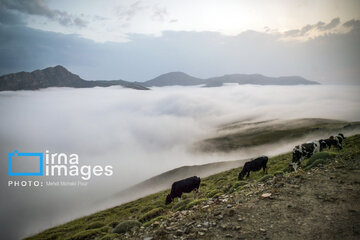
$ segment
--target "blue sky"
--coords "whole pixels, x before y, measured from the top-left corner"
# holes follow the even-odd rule
[[[271,1],[174,1],[44,1],[40,0],[20,1],[0,0],[0,74],[22,71],[30,71],[60,64],[85,79],[122,79],[130,81],[144,81],[170,71],[182,71],[198,77],[209,77],[235,73],[258,73],[271,76],[298,75],[324,83],[332,83],[359,84],[359,53],[360,1]]]

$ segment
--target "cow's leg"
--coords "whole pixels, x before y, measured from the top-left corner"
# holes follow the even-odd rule
[[[199,190],[196,188],[194,192],[194,198],[197,198],[198,196]]]
[[[300,167],[302,162],[303,161],[305,157],[303,155],[300,159],[300,160],[297,167]]]
[[[248,171],[247,176],[248,179],[250,176],[250,171]]]
[[[296,170],[297,172],[298,165],[295,161],[294,163],[293,161],[292,166],[295,172]]]

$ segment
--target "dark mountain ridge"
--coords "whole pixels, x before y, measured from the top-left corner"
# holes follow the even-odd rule
[[[9,74],[0,77],[0,91],[17,90],[35,90],[43,88],[54,87],[63,87],[82,88],[103,87],[107,87],[117,85],[122,86],[126,88],[131,88],[139,90],[147,90],[149,89],[138,84],[125,81],[121,80],[113,80],[109,81],[105,80],[93,81],[88,81],[81,78],[77,75],[72,73],[62,66],[59,65],[54,67],[49,67],[42,70],[36,70],[32,72],[21,72]]]
[[[221,86],[225,83],[249,84],[264,85],[299,85],[320,84],[315,81],[311,81],[299,76],[270,77],[264,76],[260,74],[232,74],[204,79],[193,77],[189,75],[182,72],[171,72],[159,76],[151,80],[141,83],[144,86],[151,87],[176,86],[174,85],[184,86],[205,85],[205,87],[216,87]]]
[[[320,84],[317,82],[308,80],[298,76],[274,77],[269,77],[258,74],[233,74],[203,79],[194,77],[182,72],[170,72],[159,76],[151,80],[143,82],[132,82],[121,80],[84,80],[77,75],[72,73],[62,66],[58,65],[54,67],[50,67],[40,70],[36,70],[32,72],[18,72],[0,76],[0,91],[34,90],[51,87],[65,87],[80,88],[107,87],[116,85],[139,90],[150,90],[146,87],[181,86],[187,86],[204,85],[204,87],[219,87],[226,83],[248,84],[265,85],[301,85]]]

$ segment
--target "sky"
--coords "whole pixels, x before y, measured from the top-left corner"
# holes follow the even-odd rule
[[[154,0],[116,1],[112,0],[92,1],[0,0],[0,75],[21,71],[30,71],[60,64],[87,80],[106,80],[121,79],[131,81],[146,81],[166,72],[182,71],[194,76],[204,78],[235,73],[257,73],[270,76],[298,75],[311,80],[332,84],[359,84],[359,61],[360,1],[331,0],[313,1],[233,1],[229,0],[221,1],[188,1]]]

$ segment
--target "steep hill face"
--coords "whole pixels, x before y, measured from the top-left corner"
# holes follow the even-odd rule
[[[182,72],[172,72],[165,74],[161,75],[151,80],[144,82],[143,85],[149,87],[154,87],[173,86],[177,85],[182,86],[191,86],[204,84],[206,88],[207,87],[217,87],[221,86],[226,83],[248,84],[265,85],[303,85],[320,84],[317,82],[308,80],[304,78],[298,76],[294,76],[278,77],[277,78],[264,76],[259,74],[236,74],[226,75],[218,77],[214,77],[206,79],[196,78]]]
[[[41,70],[36,70],[32,72],[24,72],[14,73],[6,75],[0,77],[0,91],[13,90],[11,91],[20,90],[34,90],[43,88],[54,87],[61,87],[84,88],[89,88],[98,86],[101,87],[106,87],[115,85],[119,85],[127,88],[131,88],[141,90],[145,90],[148,89],[138,84],[128,82],[120,80],[108,81],[87,81],[82,79],[77,75],[72,73],[62,66],[58,65],[59,66],[51,67]]]

